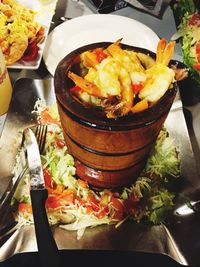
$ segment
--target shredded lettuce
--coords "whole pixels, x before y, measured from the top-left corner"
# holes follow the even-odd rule
[[[178,177],[180,173],[180,159],[179,154],[176,147],[174,143],[174,139],[170,138],[168,135],[167,131],[163,130],[161,130],[161,131],[158,138],[156,143],[149,157],[144,171],[147,173],[155,174],[162,178],[174,177]]]
[[[51,224],[60,224],[63,229],[70,230],[77,230],[77,239],[81,237],[87,227],[96,226],[102,224],[110,224],[115,223],[117,227],[128,218],[130,218],[137,222],[143,221],[147,221],[154,224],[162,223],[167,215],[168,211],[173,208],[175,196],[167,187],[171,180],[179,176],[180,172],[180,161],[179,154],[173,140],[165,129],[161,130],[154,147],[151,152],[145,168],[139,177],[129,188],[125,188],[120,192],[113,192],[108,189],[97,192],[93,191],[85,182],[76,178],[76,170],[73,157],[69,154],[66,145],[60,147],[56,144],[57,140],[64,141],[61,127],[55,126],[48,131],[45,149],[45,153],[41,156],[43,167],[49,171],[54,182],[55,188],[52,187],[49,192],[49,197],[55,197],[54,201],[60,200],[64,196],[63,202],[68,197],[67,192],[71,190],[73,198],[68,204],[59,205],[54,207],[47,207],[48,219]],[[27,177],[25,181],[22,180],[22,189],[21,185],[15,195],[15,200],[19,202],[30,202],[27,192],[30,181]],[[28,223],[32,220],[32,216],[28,214],[16,213],[15,217],[18,222]],[[57,187],[61,192],[55,191]],[[24,192],[23,186],[25,186],[26,190]]]

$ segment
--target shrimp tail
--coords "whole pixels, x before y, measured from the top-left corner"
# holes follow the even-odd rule
[[[90,82],[85,80],[85,79],[78,75],[70,71],[69,70],[68,74],[67,74],[70,79],[73,80],[76,85],[80,87],[83,91],[87,92],[87,93],[100,98],[103,98],[101,92],[100,88],[98,87],[94,84]]]
[[[164,38],[162,39],[158,42],[156,54],[156,63],[158,63],[162,64],[163,55],[167,44],[166,38],[165,40]]]
[[[156,62],[157,64],[161,64],[167,66],[168,66],[169,63],[171,59],[174,52],[175,43],[177,42],[173,41],[172,41],[168,43],[167,44],[166,38],[165,40],[164,38],[160,40],[157,47]]]
[[[168,66],[169,63],[172,57],[174,52],[174,48],[176,43],[175,41],[170,41],[172,42],[168,43],[165,49],[162,62],[163,65]]]

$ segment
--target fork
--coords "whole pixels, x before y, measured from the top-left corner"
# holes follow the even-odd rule
[[[19,183],[24,176],[28,170],[28,166],[27,161],[25,165],[17,177],[14,183],[14,185],[12,179],[8,186],[5,192],[2,196],[0,200],[0,213],[1,223],[3,222],[3,218],[6,218],[6,216],[9,210],[8,207],[8,205],[10,205],[12,198],[16,189],[19,184]],[[45,145],[47,132],[48,128],[47,125],[39,125],[36,127],[35,134],[37,140],[40,153],[41,155],[44,151]],[[22,139],[21,148],[22,148],[24,143],[24,139]],[[11,187],[11,191],[10,189]]]

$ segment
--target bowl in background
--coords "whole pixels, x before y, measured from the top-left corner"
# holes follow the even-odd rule
[[[134,182],[143,169],[149,154],[153,146],[169,112],[177,91],[177,84],[175,83],[156,104],[141,112],[113,119],[107,119],[103,111],[93,108],[88,108],[82,105],[71,96],[69,89],[74,86],[73,81],[66,76],[69,69],[75,73],[79,72],[80,53],[99,47],[107,47],[110,43],[103,42],[87,45],[75,50],[66,56],[58,65],[55,72],[54,81],[56,98],[65,140],[68,147],[69,151],[74,157],[77,176],[86,181],[95,188],[117,188],[130,185]],[[155,59],[155,54],[148,50],[127,45],[122,45],[122,49],[132,50],[150,55]]]

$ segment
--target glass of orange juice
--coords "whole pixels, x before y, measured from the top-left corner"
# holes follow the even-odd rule
[[[7,70],[5,64],[4,57],[0,48],[0,116],[4,114],[8,111],[9,106],[12,94],[12,87]]]

